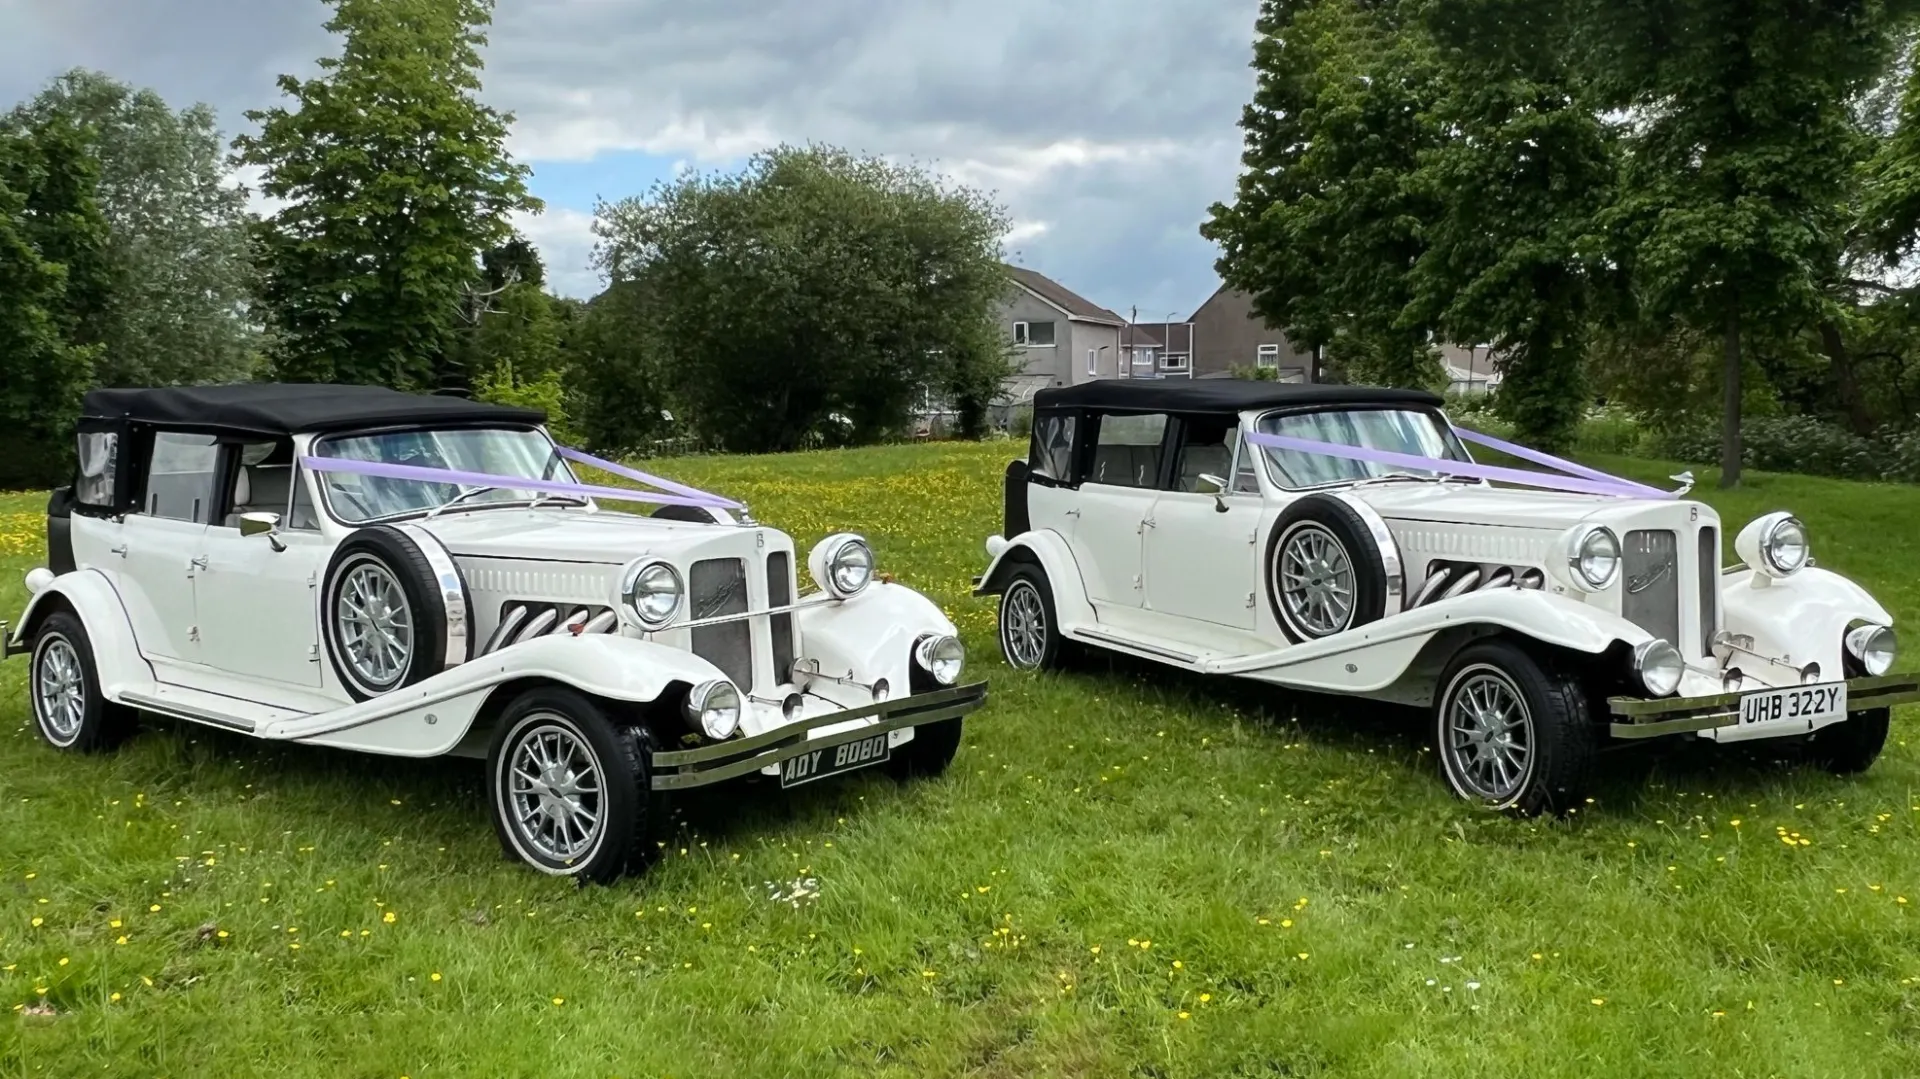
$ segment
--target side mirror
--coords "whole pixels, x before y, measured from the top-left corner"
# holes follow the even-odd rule
[[[1216,511],[1222,513],[1227,512],[1228,508],[1223,496],[1228,487],[1227,481],[1219,476],[1210,474],[1201,474],[1198,478],[1197,488],[1199,493],[1213,495],[1216,500]]]
[[[262,511],[241,513],[238,524],[240,534],[244,537],[265,536],[275,552],[286,550],[285,544],[278,536],[280,517],[278,513]]]

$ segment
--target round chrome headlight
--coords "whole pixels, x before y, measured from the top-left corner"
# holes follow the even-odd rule
[[[1845,638],[1845,648],[1859,663],[1863,671],[1869,676],[1878,677],[1890,670],[1897,654],[1897,637],[1890,627],[1867,624],[1860,626],[1848,632]]]
[[[1610,585],[1617,574],[1621,559],[1621,549],[1617,536],[1609,529],[1602,526],[1588,526],[1570,533],[1571,541],[1568,548],[1568,562],[1575,584],[1589,590],[1598,591]]]
[[[1781,511],[1762,516],[1747,525],[1735,539],[1736,552],[1749,567],[1768,577],[1778,578],[1788,576],[1805,567],[1810,561],[1810,544],[1808,532],[1803,522],[1788,512]]]
[[[686,701],[685,712],[689,721],[696,724],[710,739],[723,740],[730,737],[738,730],[742,704],[740,693],[729,681],[717,680],[700,684],[691,690]]]
[[[678,571],[667,562],[653,561],[636,564],[628,569],[622,579],[622,600],[637,621],[648,629],[658,629],[670,622],[678,612],[684,596],[684,588]]]
[[[848,599],[862,591],[872,580],[875,558],[864,538],[854,534],[838,534],[828,537],[815,546],[809,556],[809,570],[815,582],[820,588],[839,599]]]
[[[1642,687],[1649,697],[1667,697],[1677,692],[1685,666],[1684,659],[1672,644],[1660,637],[1639,644],[1633,651],[1633,665]]]
[[[965,647],[957,637],[946,635],[931,635],[922,638],[915,646],[914,657],[916,663],[940,684],[949,686],[956,683],[964,667]]]

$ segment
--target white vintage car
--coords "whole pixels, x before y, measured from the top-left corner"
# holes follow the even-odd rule
[[[492,816],[506,850],[543,872],[603,881],[642,864],[654,849],[662,794],[760,773],[786,786],[877,764],[902,777],[940,773],[956,754],[963,716],[984,702],[985,684],[959,685],[965,654],[951,622],[931,600],[874,572],[873,552],[856,534],[829,536],[807,558],[815,592],[799,594],[792,538],[753,521],[739,504],[553,444],[538,412],[362,386],[235,385],[93,392],[86,397],[78,434],[79,474],[48,506],[49,567],[29,572],[30,601],[4,651],[31,655],[30,701],[39,733],[56,748],[87,751],[111,747],[145,711],[266,738],[417,758],[450,753],[487,759]],[[571,460],[655,485],[647,492],[578,483]],[[613,498],[661,505],[650,518],[603,509]]]
[[[1038,393],[1029,456],[1007,469],[1005,534],[987,540],[991,564],[975,588],[999,598],[999,644],[1014,668],[1053,668],[1072,649],[1090,646],[1192,670],[1429,708],[1443,778],[1461,798],[1527,813],[1565,808],[1578,798],[1592,758],[1608,741],[1685,734],[1722,742],[1794,737],[1809,742],[1815,758],[1843,773],[1866,769],[1883,749],[1892,704],[1920,699],[1920,678],[1889,675],[1897,647],[1888,612],[1857,584],[1812,564],[1808,528],[1784,511],[1746,524],[1734,542],[1742,565],[1721,567],[1721,521],[1709,506],[1533,453],[1571,476],[1475,464],[1462,439],[1531,452],[1452,427],[1434,395],[1416,391],[1227,380],[1101,381]]]

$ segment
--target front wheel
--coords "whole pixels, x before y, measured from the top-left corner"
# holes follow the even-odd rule
[[[914,737],[892,753],[887,763],[887,769],[894,778],[902,781],[941,775],[947,770],[956,755],[962,739],[962,718],[956,718],[921,725],[914,729]]]
[[[66,610],[50,613],[36,631],[33,639],[29,695],[37,729],[43,738],[55,748],[81,752],[100,752],[116,747],[134,728],[133,710],[106,700],[101,692],[92,644],[79,618]]]
[[[1851,714],[1842,722],[1825,727],[1815,732],[1810,739],[1810,755],[1813,762],[1838,775],[1850,775],[1865,772],[1877,759],[1883,750],[1890,728],[1890,709],[1880,708]]]
[[[1449,666],[1434,708],[1435,742],[1444,778],[1457,796],[1479,805],[1523,815],[1565,811],[1576,804],[1598,746],[1598,735],[1579,678],[1505,641],[1490,641],[1463,648]]]
[[[1047,575],[1038,565],[1024,565],[1015,571],[1000,598],[999,611],[999,639],[1004,658],[1015,669],[1033,671],[1061,667],[1067,643],[1060,634],[1056,609]]]
[[[603,883],[643,866],[653,852],[648,844],[653,820],[649,757],[651,741],[645,728],[613,724],[596,703],[574,690],[550,687],[530,690],[515,698],[504,711],[489,749],[490,802],[496,830],[507,853],[544,873]]]

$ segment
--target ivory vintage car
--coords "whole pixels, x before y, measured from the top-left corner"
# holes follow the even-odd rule
[[[1443,778],[1461,798],[1527,813],[1567,806],[1577,796],[1592,757],[1607,741],[1684,734],[1722,742],[1796,737],[1836,771],[1865,770],[1883,749],[1892,704],[1920,699],[1920,679],[1890,675],[1896,646],[1889,613],[1855,583],[1813,564],[1808,528],[1787,512],[1770,513],[1742,527],[1734,543],[1741,564],[1721,566],[1722,524],[1712,507],[1453,428],[1433,395],[1418,391],[1222,380],[1096,382],[1038,393],[1029,455],[1006,472],[1005,533],[987,541],[991,563],[976,591],[999,596],[999,640],[1008,663],[1023,670],[1053,667],[1070,648],[1091,646],[1193,670],[1429,708]],[[1462,441],[1479,440],[1572,474],[1525,472],[1474,463]]]
[[[813,593],[801,595],[794,542],[731,502],[553,444],[539,412],[355,386],[240,385],[94,392],[84,399],[75,483],[54,493],[46,522],[50,566],[28,573],[29,604],[5,650],[31,656],[30,703],[40,735],[61,750],[100,750],[115,744],[140,710],[277,740],[412,757],[452,754],[486,758],[493,820],[506,850],[543,872],[604,881],[645,860],[661,794],[759,773],[788,786],[879,765],[901,776],[942,772],[958,748],[963,716],[984,701],[985,684],[959,685],[965,655],[951,623],[926,597],[875,573],[872,550],[855,534],[828,536],[807,557]],[[658,487],[649,493],[577,483],[568,462],[590,464]],[[661,505],[651,517],[608,511],[600,502],[617,498]]]

